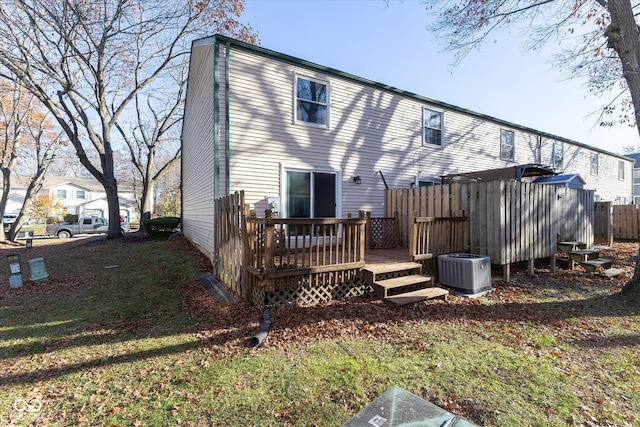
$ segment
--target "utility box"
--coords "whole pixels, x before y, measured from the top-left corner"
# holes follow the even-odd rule
[[[439,283],[456,291],[464,296],[478,296],[492,289],[491,280],[491,270],[490,257],[482,255],[469,254],[465,253],[446,254],[438,256],[438,279]]]
[[[28,264],[30,272],[30,280],[35,281],[47,279],[49,276],[47,272],[45,267],[43,258],[36,258],[28,260]]]
[[[7,256],[9,275],[10,288],[19,288],[23,285],[21,268],[20,263],[20,254],[11,254]]]

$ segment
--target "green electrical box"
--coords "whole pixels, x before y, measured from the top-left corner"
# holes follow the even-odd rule
[[[36,281],[45,279],[49,277],[45,267],[43,258],[34,258],[36,259],[31,259],[27,261],[31,275],[30,276],[30,281]]]
[[[7,256],[8,267],[9,271],[9,280],[11,288],[20,288],[23,284],[22,279],[22,275],[20,263],[20,254],[12,254]]]

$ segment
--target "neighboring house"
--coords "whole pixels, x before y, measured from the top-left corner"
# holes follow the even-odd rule
[[[633,173],[633,204],[640,205],[640,153],[635,153],[631,154],[627,154],[626,156],[634,160]]]
[[[108,216],[108,206],[104,189],[95,178],[47,176],[44,181],[39,194],[47,193],[55,198],[64,206],[63,213],[68,214],[76,214],[80,216]],[[26,176],[12,177],[10,199],[4,212],[8,213],[17,213],[21,209],[29,182]],[[138,216],[133,193],[130,189],[119,187],[120,213],[131,221],[136,220]]]
[[[193,41],[182,138],[182,229],[186,236],[206,253],[212,256],[213,199],[244,189],[246,202],[254,206],[260,217],[268,207],[284,217],[343,217],[364,210],[382,217],[385,188],[402,188],[440,183],[444,175],[530,164],[545,165],[558,174],[580,174],[586,189],[594,189],[598,199],[626,203],[632,199],[632,159],[574,141],[431,99],[277,52],[222,36],[213,36]]]

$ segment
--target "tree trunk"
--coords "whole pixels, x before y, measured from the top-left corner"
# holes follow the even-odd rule
[[[608,0],[607,5],[610,14],[611,22],[605,33],[608,39],[608,46],[616,51],[622,64],[623,74],[628,86],[634,109],[637,129],[640,135],[640,30],[636,23],[634,14],[630,0]]]
[[[108,206],[108,218],[109,224],[107,236],[108,239],[120,237],[122,236],[120,221],[120,213],[117,186],[113,178],[113,185],[104,185]]]
[[[154,184],[152,178],[143,179],[143,185],[141,199],[140,227],[139,232],[144,232],[144,224],[151,219],[153,204],[153,200]]]
[[[636,302],[640,301],[640,247],[639,249],[636,264],[633,277],[627,282],[621,291],[621,295],[628,299]]]

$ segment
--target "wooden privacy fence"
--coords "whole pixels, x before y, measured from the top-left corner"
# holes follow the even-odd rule
[[[594,207],[594,243],[598,243],[612,246],[614,237],[613,216],[613,207],[612,202],[595,202]]]
[[[397,212],[402,246],[408,247],[411,217],[414,211],[418,217],[448,217],[453,212],[464,211],[469,220],[464,223],[464,245],[472,253],[490,256],[492,263],[502,265],[554,256],[557,251],[557,241],[562,240],[576,240],[584,242],[589,246],[593,244],[594,194],[593,190],[582,190],[538,184],[502,180],[488,182],[460,183],[403,189],[387,190],[385,194],[385,217]]]
[[[612,207],[612,213],[611,220],[613,231],[613,237],[615,238],[629,240],[640,240],[640,205],[616,205]]]
[[[249,274],[246,281],[253,287],[258,287],[267,292],[285,289],[299,284],[303,281],[308,284],[326,284],[328,280],[333,283],[344,282],[365,265],[364,259],[365,241],[365,218],[303,218],[272,218],[269,211],[264,218],[250,217],[246,219],[247,227],[245,243],[247,247],[246,267]]]
[[[414,217],[411,224],[411,238],[409,242],[409,250],[412,261],[418,261],[436,258],[438,255],[455,252],[464,251],[464,232],[466,217],[462,216],[450,217]]]
[[[244,242],[242,236],[246,234],[243,229],[245,222],[244,192],[241,191],[231,195],[225,196],[214,201],[214,243],[213,272],[216,277],[230,288],[241,295],[245,294]]]

